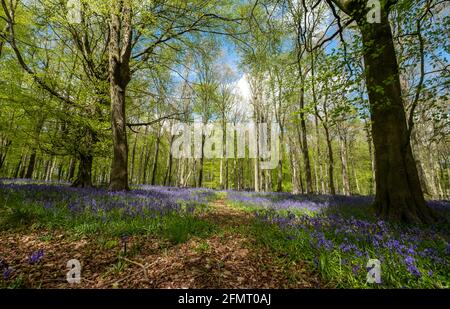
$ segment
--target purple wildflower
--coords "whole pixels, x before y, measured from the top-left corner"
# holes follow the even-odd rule
[[[0,269],[3,269],[1,270],[8,268],[9,266],[9,264],[2,258],[0,258]]]
[[[417,277],[421,277],[422,275],[419,270],[416,266],[415,263],[415,259],[410,256],[409,256],[404,259],[405,263],[410,274]]]
[[[8,280],[9,279],[11,275],[14,270],[13,268],[9,267],[8,267],[4,269],[3,272],[3,278],[4,280]]]
[[[353,265],[352,270],[352,271],[354,275],[358,275],[358,273],[361,267],[358,265]]]
[[[314,264],[317,266],[315,267],[319,267],[319,262],[318,258],[314,258]]]
[[[28,262],[30,264],[34,264],[39,263],[42,259],[44,255],[44,252],[41,248],[40,250],[33,252],[30,256]]]

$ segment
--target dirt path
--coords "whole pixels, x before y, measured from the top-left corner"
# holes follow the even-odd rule
[[[107,250],[101,248],[91,239],[87,238],[74,242],[69,240],[63,235],[53,235],[51,241],[43,241],[40,232],[26,235],[8,234],[0,234],[0,240],[4,246],[0,255],[16,265],[22,265],[18,271],[26,275],[25,281],[46,288],[66,288],[71,286],[65,281],[66,264],[69,259],[79,258],[83,266],[82,277],[86,279],[74,288],[315,288],[320,286],[319,280],[306,271],[304,265],[292,265],[286,268],[276,262],[275,258],[255,243],[254,239],[237,231],[240,226],[252,224],[251,214],[227,206],[224,200],[218,200],[212,203],[212,209],[205,214],[204,219],[213,223],[219,227],[219,232],[205,239],[195,237],[182,244],[172,245],[163,240],[152,237],[132,237],[128,245],[130,249],[136,251],[128,261],[118,260],[120,246]],[[45,257],[42,264],[32,266],[26,261],[29,253],[39,249],[44,249]],[[296,282],[289,282],[287,274],[295,274]]]

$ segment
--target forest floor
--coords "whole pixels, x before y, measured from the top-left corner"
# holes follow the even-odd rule
[[[208,189],[138,186],[128,192],[110,192],[100,188],[78,189],[62,184],[32,183],[17,180],[0,185],[0,288],[404,288],[450,288],[450,203],[446,201],[428,201],[429,206],[439,213],[441,219],[431,226],[412,226],[383,221],[377,218],[371,206],[372,197],[328,195],[308,195],[266,192],[220,191]],[[68,262],[75,259],[81,263],[81,283],[72,285],[67,282]],[[371,263],[378,261],[381,281],[373,282],[367,279],[375,272]]]
[[[126,245],[116,239],[92,236],[73,237],[69,232],[47,230],[12,232],[0,231],[0,239],[2,244],[1,257],[16,267],[15,271],[21,274],[20,282],[27,287],[40,288],[315,288],[326,287],[318,278],[318,274],[311,273],[305,265],[299,262],[286,264],[284,260],[268,250],[257,241],[250,231],[254,218],[249,213],[226,204],[225,200],[220,198],[211,202],[208,211],[203,214],[203,219],[214,225],[214,233],[205,237],[193,236],[185,242],[174,244],[162,237],[137,235],[128,237]],[[82,283],[70,285],[66,279],[67,268],[65,263],[72,259],[79,259],[82,265]],[[42,262],[34,264],[29,262],[29,253],[43,250],[45,257]],[[128,253],[123,254],[125,245]]]

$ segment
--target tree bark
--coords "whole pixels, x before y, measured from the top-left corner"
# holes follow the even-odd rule
[[[76,165],[76,162],[75,158],[72,157],[70,160],[69,169],[67,180],[70,181],[72,181],[73,177],[74,177]]]
[[[141,168],[142,172],[142,177],[141,182],[142,184],[146,184],[147,182],[147,168],[149,164],[150,154],[148,142],[145,145],[143,152],[144,152],[144,155],[142,156],[144,160]]]
[[[343,190],[344,195],[350,195],[350,187],[349,172],[347,156],[347,143],[346,138],[345,136],[341,136],[339,137],[340,145],[340,153],[341,165],[342,169],[341,170],[342,174]]]
[[[58,166],[58,181],[61,181],[63,174],[63,170],[64,162],[65,161],[61,160]]]
[[[164,185],[167,186],[171,186],[172,178],[173,157],[172,151],[172,147],[174,139],[174,137],[172,134],[170,138],[169,149],[169,155],[168,160],[165,177],[164,178]]]
[[[376,183],[376,195],[374,204],[378,214],[384,219],[412,223],[429,223],[434,221],[435,215],[425,202],[414,158],[412,152],[401,91],[397,61],[387,11],[382,11],[380,24],[368,24],[364,18],[357,19],[362,34],[366,82],[368,90],[371,113],[372,127],[372,133],[375,151]]]
[[[20,159],[14,171],[13,177],[11,178],[18,178],[19,172],[22,165],[23,157],[23,151],[20,158]]]
[[[132,183],[134,181],[135,167],[135,158],[137,142],[138,137],[136,133],[136,136],[134,142],[132,151],[131,168],[131,173],[130,178]]]
[[[36,157],[37,155],[36,150],[33,150],[32,154],[30,156],[29,162],[25,176],[26,179],[32,179],[32,176],[33,174],[36,161]]]
[[[282,163],[283,158],[283,154],[284,144],[283,146],[284,138],[284,132],[280,125],[281,130],[280,141],[281,149],[281,153],[280,158],[278,162],[277,181],[277,192],[282,192],[283,190],[283,161]]]
[[[201,155],[200,159],[199,168],[198,187],[202,187],[203,183],[204,162],[204,151],[205,139],[205,135],[206,134],[202,133],[201,151]]]
[[[25,162],[29,159],[27,154],[24,158],[24,161],[20,169],[19,178],[23,179],[24,178],[27,167]]]
[[[128,150],[126,126],[125,99],[126,101],[126,88],[131,79],[130,62],[132,44],[131,5],[129,1],[117,1],[113,1],[112,11],[110,22],[109,64],[111,107],[112,136],[113,144],[113,155],[110,180],[109,189],[113,191],[129,190],[128,181]]]
[[[327,146],[328,152],[328,161],[329,191],[330,194],[334,195],[336,194],[336,190],[334,184],[334,163],[333,152],[329,130],[328,126],[324,124],[324,128],[325,132]]]
[[[307,132],[305,116],[304,107],[305,109],[304,98],[304,90],[303,85],[300,90],[300,118],[301,136],[302,150],[304,161],[305,168],[306,184],[306,193],[309,194],[313,193],[312,184],[311,166],[310,161],[309,151],[307,137]]]
[[[2,168],[4,163],[6,159],[7,154],[10,146],[12,143],[12,141],[10,140],[6,140],[4,141],[2,140],[3,145],[2,145],[3,150],[0,153],[0,169]]]
[[[52,157],[50,166],[49,167],[46,177],[45,181],[51,181],[52,179],[54,169],[56,162],[56,158]]]
[[[298,194],[299,192],[299,184],[297,167],[296,150],[295,152],[292,148],[289,152],[289,159],[291,170],[292,194]],[[291,142],[292,147],[294,147],[293,143]]]
[[[156,183],[156,179],[158,163],[160,146],[160,132],[158,132],[158,134],[156,142],[155,156],[153,164],[152,171],[151,185],[155,185]]]
[[[92,155],[86,155],[80,154],[79,157],[79,164],[77,176],[76,180],[73,182],[72,187],[85,188],[91,187],[93,186],[92,181],[92,167],[93,159]]]
[[[375,177],[376,179],[375,172],[375,162],[373,149],[372,145],[373,143],[371,135],[370,128],[367,122],[365,122],[365,128],[367,140],[368,148],[370,157],[371,169],[371,173],[372,175],[370,183],[370,190],[369,194],[374,194],[375,192]]]

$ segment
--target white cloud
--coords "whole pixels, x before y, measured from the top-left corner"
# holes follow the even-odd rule
[[[252,94],[250,85],[248,79],[247,74],[243,74],[241,78],[236,82],[233,88],[233,93],[236,97],[236,103],[233,112],[241,115],[248,118],[251,114],[252,108],[250,103]]]

